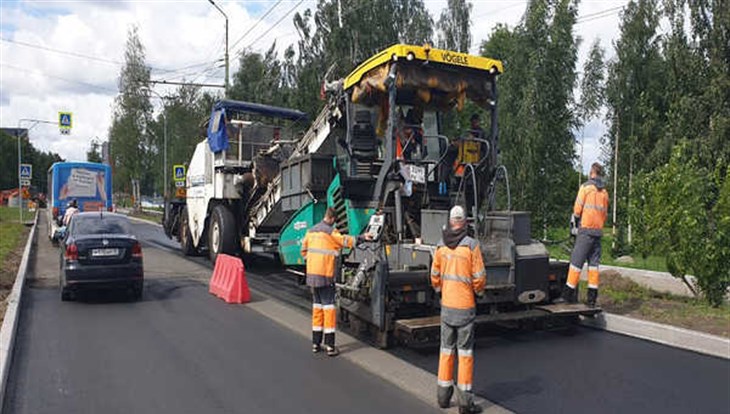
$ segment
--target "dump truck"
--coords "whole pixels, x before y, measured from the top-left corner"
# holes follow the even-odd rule
[[[531,238],[530,212],[511,211],[508,170],[499,163],[499,143],[497,78],[505,70],[499,60],[424,46],[396,44],[370,57],[342,79],[324,81],[327,98],[324,108],[301,137],[274,140],[242,158],[246,166],[219,166],[225,145],[216,146],[210,132],[223,125],[237,125],[231,116],[210,115],[207,141],[201,142],[191,161],[187,179],[188,196],[185,204],[165,228],[171,235],[177,227],[183,250],[190,253],[206,243],[211,255],[235,250],[276,253],[283,265],[301,275],[305,262],[299,251],[306,231],[321,220],[328,206],[337,212],[336,226],[342,234],[358,235],[369,232],[371,239],[340,255],[336,280],[340,320],[370,337],[377,346],[386,347],[395,339],[408,343],[427,342],[438,336],[440,299],[430,285],[430,264],[452,205],[465,206],[472,235],[480,242],[487,270],[486,294],[477,301],[477,324],[516,321],[551,320],[575,320],[581,315],[594,315],[601,310],[580,305],[555,304],[567,277],[567,263],[551,261],[545,245]],[[206,171],[230,186],[226,197],[198,195],[195,184]],[[460,126],[457,115],[468,108],[479,112],[489,125],[485,129]],[[240,140],[230,146],[244,145],[254,137],[236,128]],[[236,227],[233,237],[217,229],[230,222]]]

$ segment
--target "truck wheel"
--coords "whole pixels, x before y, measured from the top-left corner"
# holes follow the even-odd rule
[[[197,254],[197,250],[194,245],[188,224],[188,215],[187,206],[182,209],[181,215],[182,215],[179,221],[180,227],[178,233],[182,251],[184,255],[191,256]]]
[[[238,243],[238,238],[236,232],[237,228],[234,216],[230,210],[223,205],[217,205],[213,210],[209,230],[208,228],[209,241],[208,246],[210,259],[214,264],[218,254],[222,253],[227,254],[236,254],[239,248]]]

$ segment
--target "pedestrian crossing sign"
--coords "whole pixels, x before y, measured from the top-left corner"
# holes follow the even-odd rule
[[[173,172],[174,180],[177,181],[184,181],[185,179],[185,173],[186,175],[185,166],[183,165],[174,165],[173,168],[174,174]]]
[[[30,164],[21,164],[20,167],[19,174],[21,179],[30,179],[32,176],[32,165]]]
[[[73,124],[72,119],[72,112],[59,112],[59,119],[58,117],[59,128],[62,134],[69,134]]]

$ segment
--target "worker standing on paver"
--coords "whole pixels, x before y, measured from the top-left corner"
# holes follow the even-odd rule
[[[596,305],[599,283],[599,264],[601,256],[601,244],[602,230],[607,216],[609,197],[603,181],[603,167],[598,163],[592,163],[589,180],[581,186],[575,201],[571,223],[571,233],[576,235],[575,245],[571,255],[570,265],[566,285],[563,290],[562,298],[569,303],[577,303],[577,288],[583,265],[588,260],[588,282],[587,305],[592,307]]]
[[[476,302],[475,295],[482,295],[486,284],[486,272],[479,244],[476,240],[468,235],[465,211],[461,206],[455,206],[450,210],[448,227],[443,230],[442,239],[439,243],[432,263],[431,278],[432,285],[436,291],[441,293],[441,345],[438,374],[437,400],[440,408],[448,408],[453,393],[454,359],[458,354],[458,387],[459,413],[464,414],[478,413],[482,411],[481,407],[474,404],[472,389],[473,365],[474,321],[476,314]]]
[[[343,247],[353,248],[356,241],[354,237],[340,234],[334,226],[336,218],[336,214],[333,208],[327,208],[324,218],[321,222],[309,229],[302,242],[301,249],[301,255],[306,259],[306,284],[311,287],[313,296],[312,324],[313,338],[313,353],[320,352],[323,339],[328,356],[338,356],[339,351],[335,345],[336,319],[334,278],[337,261],[336,259]],[[368,240],[369,236],[358,236],[358,241],[361,237]]]

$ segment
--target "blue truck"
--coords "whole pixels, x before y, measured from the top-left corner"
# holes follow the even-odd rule
[[[112,200],[112,176],[111,167],[105,164],[85,162],[56,162],[48,170],[47,210],[48,236],[53,241],[58,241],[63,225],[62,221],[69,203],[75,200],[80,211],[112,211],[113,207]]]

